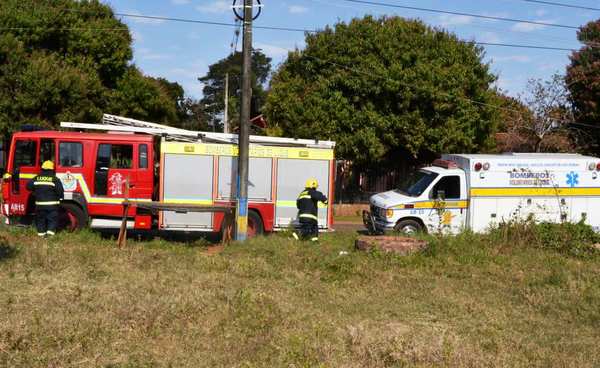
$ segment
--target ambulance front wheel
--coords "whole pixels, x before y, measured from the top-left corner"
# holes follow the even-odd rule
[[[59,215],[59,228],[62,230],[73,231],[85,228],[87,224],[87,217],[84,211],[81,207],[76,204],[72,203],[61,203],[61,209]]]
[[[408,235],[417,233],[423,231],[423,226],[418,222],[414,220],[408,219],[406,220],[402,220],[398,222],[394,228],[395,231]]]

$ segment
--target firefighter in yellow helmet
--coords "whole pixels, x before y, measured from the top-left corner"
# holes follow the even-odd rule
[[[51,161],[45,161],[42,165],[40,174],[27,183],[27,189],[33,192],[35,197],[36,213],[36,219],[35,219],[38,236],[54,236],[58,225],[58,215],[60,200],[63,200],[64,190],[61,182],[56,176],[54,170],[54,163]]]
[[[318,202],[327,203],[327,197],[321,192],[317,190],[318,186],[318,181],[313,178],[306,180],[305,188],[299,195],[297,199],[298,217],[300,224],[300,237],[295,231],[293,234],[294,238],[297,239],[302,238],[303,240],[308,239],[312,241],[318,241]]]

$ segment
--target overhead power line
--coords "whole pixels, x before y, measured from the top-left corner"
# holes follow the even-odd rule
[[[144,15],[140,14],[120,13],[114,13],[115,15],[132,18],[136,18],[154,20],[172,21],[177,22],[190,23],[212,25],[224,26],[233,27],[238,27],[238,25],[233,23],[218,22],[180,18],[158,16]],[[287,31],[294,32],[315,32],[317,31],[298,28],[283,27],[267,26],[261,26],[253,25],[253,28],[263,29],[270,30]]]
[[[442,14],[465,16],[476,18],[501,21],[517,23],[523,23],[544,26],[571,29],[579,29],[578,26],[567,25],[554,23],[545,22],[503,17],[486,15],[444,10],[438,9],[409,6],[396,4],[362,0],[339,0],[342,1],[359,4],[377,6],[410,10],[433,13]]]
[[[112,28],[106,28],[98,27],[100,28],[80,27],[57,27],[55,28],[52,27],[48,28],[42,28],[46,31],[114,31],[129,32],[130,30],[124,27],[118,28],[110,27]],[[39,27],[0,27],[0,31],[21,30],[36,30],[41,28]]]
[[[588,7],[587,6],[575,5],[563,3],[549,1],[535,0],[519,0],[524,2],[533,3],[562,7],[568,8],[585,10],[600,11],[600,8]]]
[[[122,17],[144,19],[160,21],[167,21],[218,26],[231,27],[239,27],[239,23],[234,23],[218,22],[203,20],[184,18],[129,13],[115,12],[114,14]],[[503,43],[485,42],[471,41],[464,41],[483,46],[506,47],[541,50],[558,51],[576,51],[575,49],[541,45],[534,45]],[[258,29],[308,33],[317,33],[319,30],[312,29],[270,26],[253,25],[254,28]],[[124,31],[128,29],[124,28],[97,28],[75,27],[65,27],[63,28],[46,28],[46,30],[107,30]],[[0,30],[19,30],[36,29],[36,27],[0,27]],[[375,4],[385,4],[370,1],[354,0],[340,0],[344,1]],[[60,9],[64,11],[80,12],[84,13],[86,12],[76,9]],[[399,5],[395,5],[387,4],[396,7],[404,7]],[[466,13],[459,13],[462,15],[466,15]],[[511,20],[520,22],[522,20]],[[480,16],[482,17],[491,18],[487,16]],[[504,20],[509,18],[500,18]]]
[[[570,43],[574,40],[570,38],[563,37],[546,34],[541,34],[538,32],[534,33],[526,33],[519,35],[520,40],[528,39],[532,42],[537,43],[541,39],[560,42],[566,42]],[[468,23],[470,24],[458,24],[446,25],[442,24],[441,26],[445,28],[454,27],[467,26],[471,28],[475,28],[494,31],[506,32],[506,28],[492,26],[488,24]],[[350,4],[344,4],[329,2],[326,0],[309,0],[315,2],[329,6],[345,9],[351,9],[355,10],[354,6]],[[594,48],[600,48],[600,42],[586,41],[582,42],[587,46]],[[387,13],[383,10],[377,10],[373,9],[372,12],[377,14],[384,15]],[[519,0],[506,0],[509,1],[521,1]]]
[[[505,47],[543,50],[556,51],[576,51],[576,49],[556,47],[551,46],[531,45],[517,44],[501,43],[483,42],[462,40],[463,42],[477,44],[475,45],[488,46]],[[128,29],[122,28],[97,28],[75,27],[68,27],[64,28],[46,28],[45,31],[129,31]],[[36,27],[0,27],[0,31],[11,30],[24,30],[39,29]],[[279,27],[266,27],[254,26],[254,28],[259,28],[272,30],[275,29],[279,29]],[[234,24],[222,23],[217,25],[235,27],[238,26]],[[318,32],[315,30],[301,30],[304,32],[313,33]],[[197,23],[201,21],[193,21]]]
[[[576,49],[545,46],[528,45],[514,44],[500,43],[478,42],[474,42],[475,44],[485,46],[494,46],[507,47],[518,48],[537,49],[546,50],[567,51],[577,51],[575,50]]]

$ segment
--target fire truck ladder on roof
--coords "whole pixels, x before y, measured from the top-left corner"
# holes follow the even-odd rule
[[[194,131],[172,127],[165,125],[107,114],[103,114],[103,124],[89,124],[69,122],[61,122],[61,127],[66,128],[84,129],[149,134],[163,137],[174,140],[190,142],[211,142],[231,144],[238,144],[238,135],[234,134]],[[250,135],[250,143],[262,145],[281,146],[297,146],[301,147],[333,149],[336,142],[305,139],[286,138]]]

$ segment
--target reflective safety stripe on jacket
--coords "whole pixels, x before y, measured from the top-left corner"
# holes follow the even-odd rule
[[[34,203],[38,206],[46,206],[59,205],[60,203],[60,201],[37,201]]]
[[[299,217],[302,218],[307,218],[312,219],[318,221],[318,217],[312,214],[306,213],[302,213],[304,214],[299,214]]]
[[[34,186],[41,185],[48,185],[55,186],[54,181],[54,177],[50,176],[43,176],[39,175],[41,176],[36,176],[34,182],[33,181]]]
[[[311,197],[309,193],[305,190],[306,191],[301,192],[299,196],[298,195],[298,199],[311,199]]]
[[[299,211],[297,216],[301,219],[308,219],[313,221],[318,222],[318,202],[327,202],[327,198],[319,191],[313,188],[305,188],[298,196],[296,203]]]
[[[64,194],[62,183],[56,176],[52,170],[42,170],[40,174],[36,176],[30,181],[27,184],[27,189],[30,190],[35,198],[35,204],[38,206],[43,206],[47,207],[54,206],[58,206]]]
[[[55,187],[55,184],[53,182],[37,181],[35,183],[34,181],[34,186],[50,186]]]

